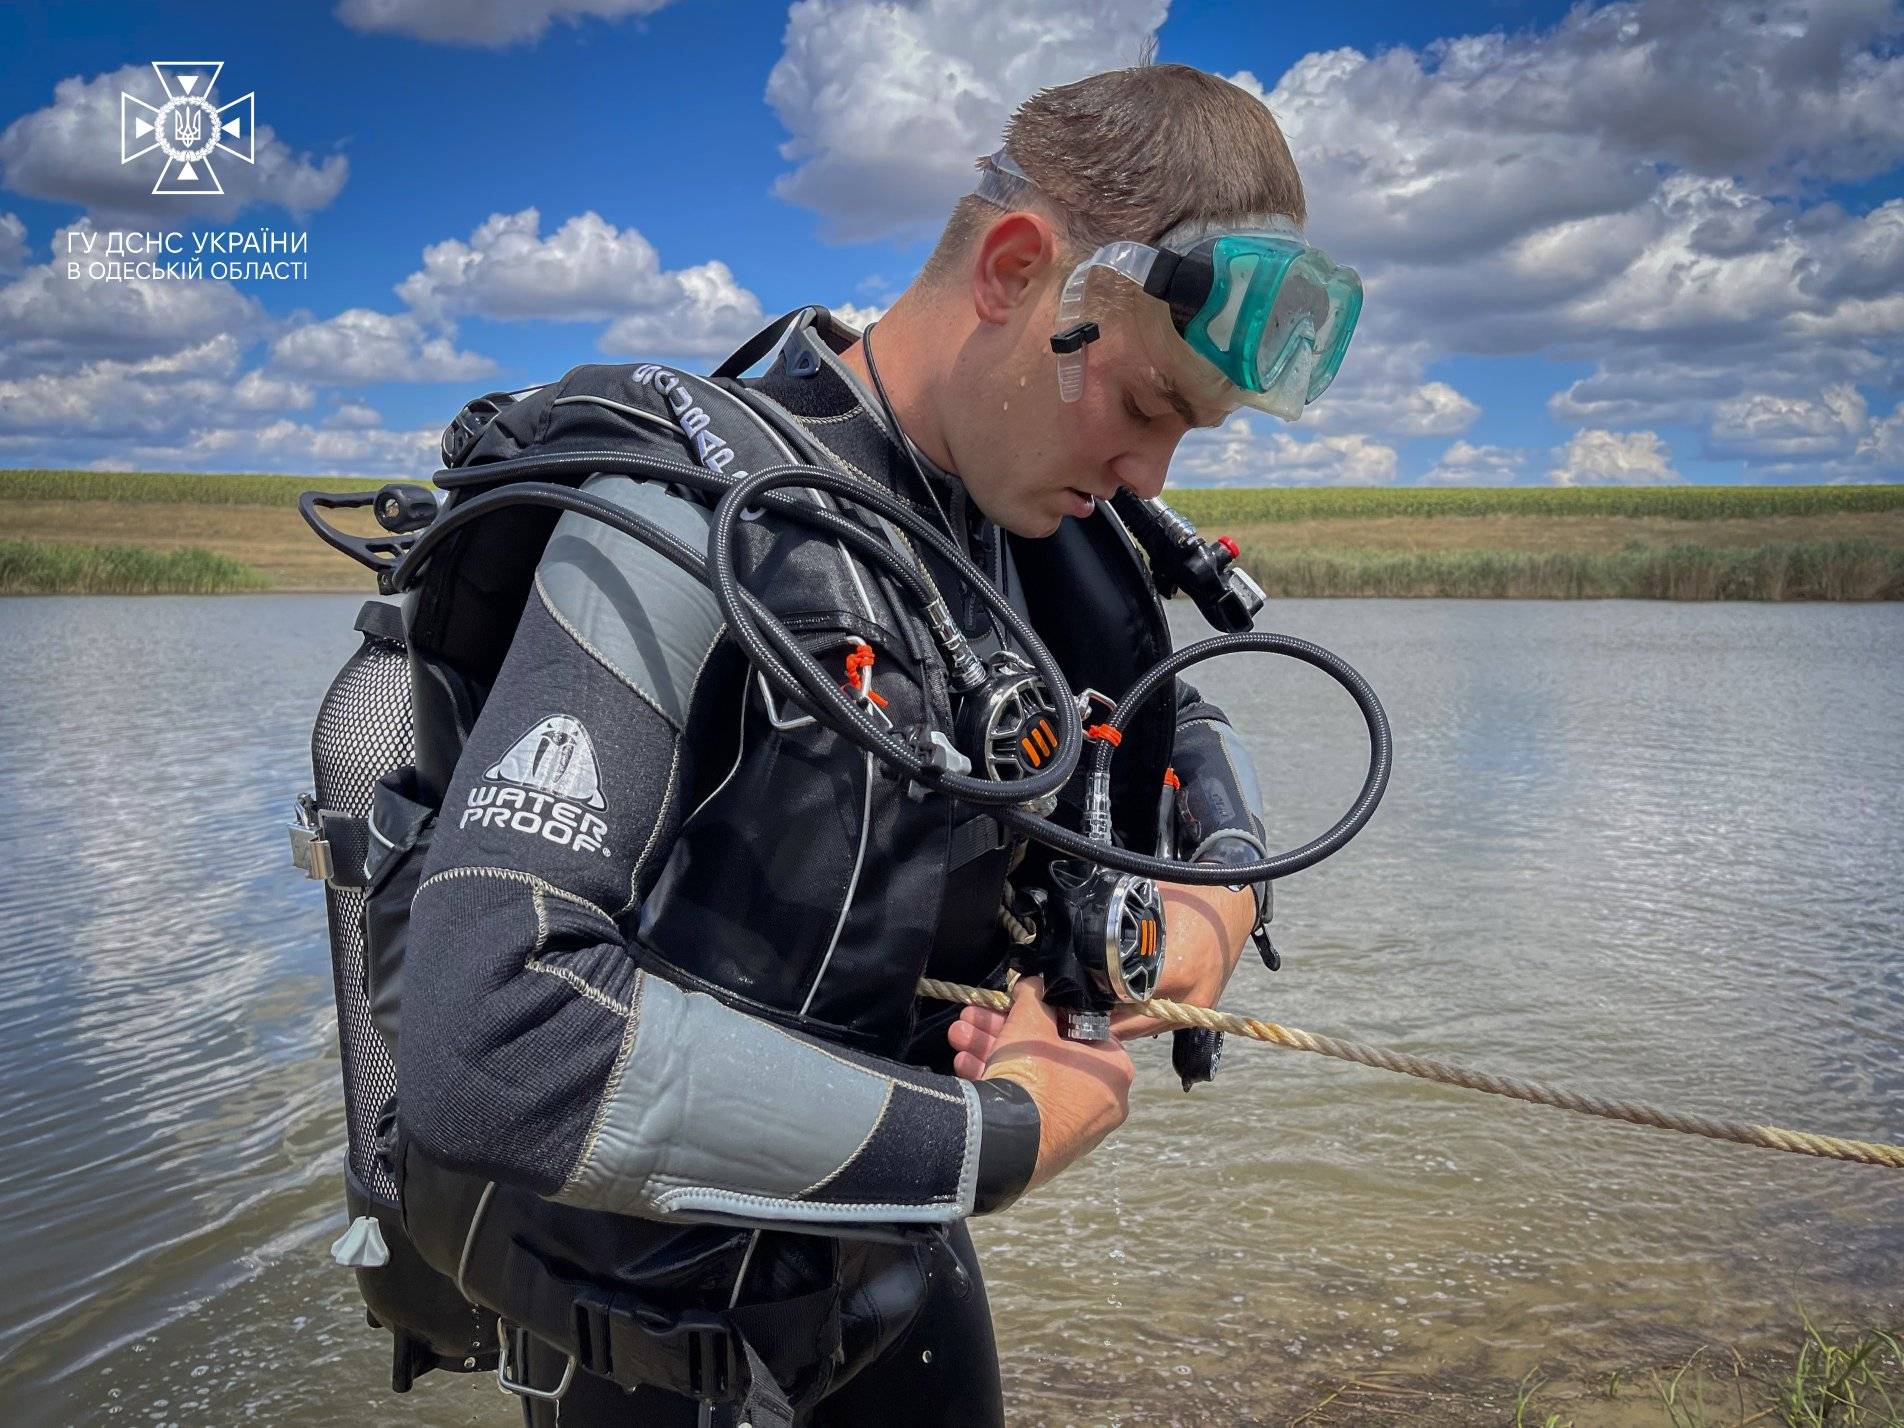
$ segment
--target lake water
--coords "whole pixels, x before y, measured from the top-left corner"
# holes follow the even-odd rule
[[[1721,1116],[1898,1140],[1904,1125],[1904,606],[1287,602],[1262,623],[1336,648],[1373,681],[1396,728],[1394,781],[1374,824],[1344,854],[1278,886],[1279,974],[1247,960],[1225,1004],[1307,1028]],[[308,720],[353,636],[354,596],[0,600],[0,1079],[0,1385],[12,1423],[514,1424],[514,1410],[487,1379],[430,1376],[406,1399],[387,1394],[387,1351],[325,1247],[341,1227],[341,1112],[321,897],[287,868],[282,823],[308,778]],[[1393,1370],[1481,1382],[1647,1361],[1712,1340],[1748,1348],[1789,1341],[1799,1316],[1895,1323],[1904,1282],[1904,1176],[1594,1122],[1255,1045],[1232,1045],[1217,1084],[1182,1095],[1161,1042],[1142,1047],[1131,1121],[1103,1150],[1005,1218],[979,1224],[1015,1422],[1280,1422],[1315,1400],[1328,1376]],[[1228,708],[1256,755],[1285,847],[1321,829],[1354,794],[1366,749],[1349,699],[1304,666],[1236,659],[1192,676]]]

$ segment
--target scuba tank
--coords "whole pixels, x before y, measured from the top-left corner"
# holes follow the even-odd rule
[[[428,838],[431,811],[407,795],[414,741],[410,671],[400,609],[374,599],[363,606],[354,623],[363,640],[338,672],[322,701],[311,735],[313,791],[300,798],[290,833],[294,866],[324,883],[348,1138],[343,1189],[351,1225],[331,1248],[335,1261],[354,1270],[370,1324],[393,1333],[392,1390],[405,1393],[416,1377],[433,1369],[493,1370],[497,1362],[496,1316],[467,1303],[453,1281],[424,1262],[405,1230],[388,1152],[395,1121],[395,1019],[402,937]],[[416,530],[435,514],[435,500],[421,487],[392,485],[379,492],[337,496],[308,492],[299,505],[319,535],[362,560],[379,566],[408,548],[408,539],[349,537],[322,522],[318,509],[376,504],[379,521],[396,535]]]

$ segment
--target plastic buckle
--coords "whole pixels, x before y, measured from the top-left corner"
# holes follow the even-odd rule
[[[329,841],[321,835],[319,815],[314,796],[302,793],[296,801],[295,820],[288,828],[292,864],[310,879],[328,881],[334,874],[335,868]]]
[[[685,1337],[687,1342],[690,1394],[694,1397],[719,1402],[728,1400],[735,1392],[735,1367],[731,1332],[724,1323],[712,1327],[683,1325],[661,1338]]]
[[[512,1327],[498,1319],[497,1328],[499,1347],[499,1358],[496,1372],[499,1389],[503,1392],[527,1399],[557,1403],[565,1396],[572,1384],[578,1365],[577,1355],[569,1354],[562,1374],[554,1389],[540,1389],[512,1376],[511,1361],[511,1343]],[[526,1344],[527,1332],[519,1329],[512,1332],[521,1334]]]
[[[724,1403],[738,1393],[733,1327],[716,1314],[691,1310],[671,1313],[599,1291],[583,1291],[574,1300],[573,1325],[578,1361],[588,1372],[619,1381],[617,1367],[626,1375],[696,1398]],[[650,1355],[685,1363],[685,1375],[676,1377],[651,1361]],[[616,1329],[621,1329],[627,1362],[617,1363]]]

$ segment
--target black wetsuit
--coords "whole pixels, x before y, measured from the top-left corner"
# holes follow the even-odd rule
[[[1022,1188],[1036,1151],[1036,1114],[1021,1087],[954,1079],[943,1030],[956,1008],[914,1018],[917,969],[968,982],[997,974],[1004,951],[994,917],[1008,850],[962,836],[971,812],[919,805],[885,769],[765,690],[727,639],[710,593],[635,541],[569,515],[551,536],[513,644],[455,768],[412,915],[398,1060],[408,1216],[427,1257],[509,1317],[510,1251],[533,1241],[541,1262],[614,1276],[708,1308],[792,1299],[825,1283],[839,1367],[811,1376],[790,1344],[757,1346],[780,1379],[809,1383],[807,1423],[887,1422],[900,1402],[910,1423],[1002,1422],[996,1355],[984,1291],[962,1217],[1006,1205]],[[927,468],[928,492],[876,405],[812,327],[800,329],[749,398],[835,463],[944,514],[979,563],[1023,606],[1009,546],[949,475]],[[1262,844],[1255,776],[1221,713],[1182,686],[1172,750],[1191,842]],[[662,388],[682,432],[710,450],[690,377],[655,368],[583,368],[504,414],[490,460],[546,439],[579,411],[613,415]],[[872,675],[896,719],[921,717],[924,696],[901,671],[905,636],[870,571],[816,540],[785,557],[787,588],[800,587],[802,560],[827,563],[804,629],[863,628],[882,651]],[[561,1423],[695,1423],[702,1409],[693,1399],[580,1372],[559,1407]],[[585,487],[705,544],[706,508],[651,483],[596,476]],[[433,1230],[440,1204],[422,1189],[438,1171],[494,1192]],[[993,642],[987,617],[945,570],[933,574],[981,652]],[[624,441],[680,457],[683,438],[638,412]],[[567,1355],[531,1340],[527,1378],[546,1387],[560,1377]],[[870,1223],[910,1228],[901,1242],[831,1238]],[[531,1423],[559,1421],[550,1404],[531,1403]]]

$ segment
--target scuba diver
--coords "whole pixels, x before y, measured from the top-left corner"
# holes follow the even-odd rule
[[[1356,276],[1302,241],[1302,182],[1271,113],[1243,90],[1193,68],[1145,64],[1040,92],[1019,107],[916,280],[863,335],[808,307],[773,325],[706,378],[659,364],[581,366],[547,387],[473,402],[444,435],[445,488],[566,462],[582,496],[703,550],[713,529],[729,559],[706,580],[604,520],[532,509],[440,534],[404,597],[416,731],[414,763],[368,818],[370,981],[378,982],[378,889],[401,888],[401,1035],[395,1038],[395,1110],[376,1129],[416,1256],[500,1328],[500,1377],[532,1424],[855,1424],[1003,1422],[997,1352],[966,1216],[999,1212],[1085,1155],[1124,1120],[1134,1071],[1121,1041],[1163,1030],[1128,1010],[1077,1011],[1038,975],[1017,979],[1009,1013],[920,1000],[921,975],[1003,988],[1018,931],[1051,911],[1034,886],[1069,887],[1047,848],[932,782],[974,765],[1034,780],[1080,723],[1038,696],[1032,665],[1053,658],[1117,760],[1107,796],[1078,772],[1039,811],[1104,843],[1220,870],[1198,885],[1156,882],[1132,958],[1161,996],[1213,1006],[1251,940],[1270,964],[1268,883],[1220,876],[1268,857],[1258,778],[1226,717],[1181,679],[1116,728],[1099,714],[1171,651],[1159,593],[1192,588],[1212,621],[1245,630],[1261,594],[1158,499],[1178,441],[1246,403],[1293,420],[1335,376],[1361,303]],[[793,701],[744,624],[738,584],[856,710],[919,755],[913,779]],[[787,489],[718,512],[708,485],[791,465],[837,476],[796,498],[832,516],[783,520]],[[1216,1038],[1181,1032],[1173,1058],[1186,1087],[1214,1073]],[[393,1030],[397,983],[389,972],[367,1015]]]

